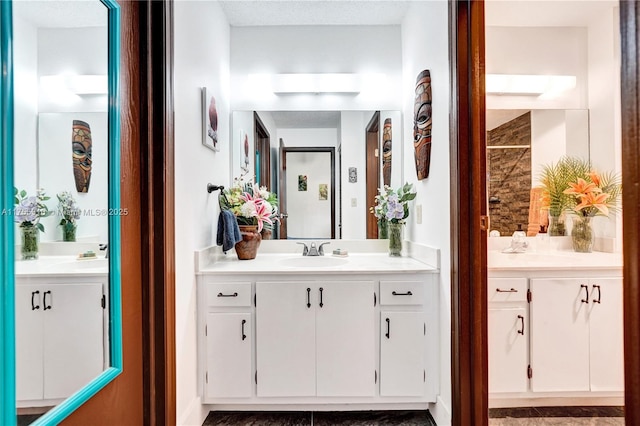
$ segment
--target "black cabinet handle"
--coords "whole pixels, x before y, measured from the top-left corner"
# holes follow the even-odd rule
[[[323,306],[323,288],[321,287],[319,288],[320,296],[320,301],[319,305],[321,309]]]
[[[50,292],[52,291],[45,291],[43,295],[43,310],[53,309],[51,305],[47,305],[47,295],[52,293]]]
[[[503,290],[499,288],[496,288],[496,292],[500,292],[511,293],[513,292],[514,293],[519,291],[513,288],[511,288],[508,290]]]
[[[585,289],[585,293],[586,295],[584,299],[581,299],[582,304],[583,303],[587,303],[588,305],[589,301],[588,286],[583,284],[580,287]]]
[[[405,292],[407,293],[399,293],[395,291],[392,291],[392,295],[397,296],[412,296],[412,292],[410,291]]]
[[[309,288],[307,288],[307,308],[310,308],[311,306],[310,299],[310,295],[311,289]]]
[[[238,297],[238,293],[236,292],[235,292],[232,294],[224,294],[220,292],[221,293],[218,293],[217,297]]]
[[[387,327],[387,331],[385,335],[388,340],[390,337],[390,319],[388,318],[386,318]]]
[[[593,287],[595,291],[596,287],[598,291],[598,297],[597,299],[593,299],[593,302],[596,303],[600,304],[601,302],[601,290],[600,285],[595,285],[594,283]]]
[[[517,333],[520,334],[524,335],[524,316],[520,315],[517,315],[518,319],[520,319],[521,323],[521,330],[518,330]]]
[[[245,327],[246,321],[244,318],[241,323],[241,326],[242,340],[244,340],[248,337],[245,334]]]
[[[37,307],[34,303],[34,301],[35,295],[39,295],[41,293],[38,291],[34,291],[33,293],[32,291],[31,300],[32,310],[36,310],[41,308],[40,307],[38,303]]]

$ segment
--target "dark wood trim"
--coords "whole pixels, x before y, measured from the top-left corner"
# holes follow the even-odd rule
[[[256,174],[256,182],[259,182],[259,185],[267,187],[267,189],[272,190],[271,185],[271,158],[270,154],[271,150],[270,134],[258,114],[254,110],[254,141],[255,145],[254,164],[259,164],[260,175]]]
[[[452,331],[452,425],[488,425],[487,326],[487,302],[486,287],[487,275],[486,230],[482,225],[481,218],[486,215],[486,166],[484,60],[484,2],[480,0],[450,1],[451,27],[452,88],[451,97],[453,103],[451,125],[453,137],[450,154],[451,162],[451,195]]]
[[[140,28],[145,30],[140,54],[143,95],[141,108],[142,112],[141,128],[142,175],[140,189],[142,208],[142,258],[143,272],[142,277],[143,304],[144,361],[144,387],[145,391],[144,418],[145,424],[158,425],[176,425],[175,321],[175,274],[174,167],[173,48],[173,2],[145,1],[140,18]]]
[[[283,170],[281,174],[281,182],[280,191],[283,195],[283,199],[286,199],[286,154],[292,152],[329,152],[331,157],[331,201],[331,239],[335,239],[336,216],[335,201],[336,197],[335,190],[335,147],[284,147],[281,151],[282,155],[281,156]]]
[[[140,165],[141,161],[140,142],[140,58],[139,54],[140,38],[139,16],[141,3],[132,1],[120,1],[121,11],[120,109],[121,124],[121,207],[128,209],[128,215],[121,216],[121,269],[123,360],[123,371],[119,376],[64,420],[62,424],[83,426],[88,425],[104,426],[119,425],[144,425],[143,407],[144,395],[143,390],[142,303],[141,281],[142,249],[140,236],[143,217],[140,200]]]
[[[640,28],[640,4],[634,1],[620,1],[621,49],[622,53],[621,74],[622,169],[623,203],[622,217],[624,233],[623,244],[623,286],[625,382],[625,421],[627,425],[640,425],[640,362],[638,356],[640,352],[640,214],[637,207],[640,203]]]
[[[380,111],[376,111],[368,123],[365,129],[365,141],[366,145],[365,150],[365,160],[366,168],[365,172],[366,196],[365,214],[366,220],[366,239],[378,239],[378,229],[376,217],[370,213],[370,209],[374,207],[376,203],[375,198],[378,193],[378,189],[380,186],[380,164],[381,160],[380,155],[380,135],[379,131],[380,125]]]

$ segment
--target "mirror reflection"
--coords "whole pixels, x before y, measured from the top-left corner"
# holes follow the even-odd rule
[[[572,156],[589,159],[589,111],[585,109],[563,109],[549,110],[495,109],[486,111],[488,196],[491,230],[498,230],[502,236],[509,236],[521,226],[524,231],[528,230],[530,208],[533,188],[540,185],[539,176],[543,165],[557,162],[563,156]],[[530,234],[538,230],[532,229]]]
[[[256,183],[278,194],[281,218],[272,231],[272,239],[355,239],[378,238],[375,217],[368,211],[378,190],[385,182],[395,188],[402,184],[402,124],[400,111],[234,111],[232,115],[232,156],[231,181],[244,174],[255,179]]]
[[[13,2],[13,29],[15,121],[14,160],[16,243],[16,389],[18,424],[30,423],[80,389],[109,367],[108,312],[109,269],[108,264],[108,52],[108,10],[101,1],[77,2],[49,1]]]

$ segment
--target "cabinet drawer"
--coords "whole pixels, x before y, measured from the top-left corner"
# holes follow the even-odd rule
[[[423,304],[423,291],[424,283],[420,281],[380,281],[380,305],[419,305]]]
[[[251,282],[238,282],[234,283],[211,283],[207,284],[207,306],[222,306],[226,307],[245,306],[251,306]]]
[[[487,293],[489,302],[515,302],[526,301],[527,285],[527,278],[490,278],[488,281],[488,286]]]

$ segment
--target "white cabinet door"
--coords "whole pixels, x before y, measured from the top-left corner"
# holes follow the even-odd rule
[[[339,397],[356,396],[375,396],[375,335],[374,302],[374,283],[370,281],[349,281],[318,284],[315,288],[317,298],[315,303],[316,315],[316,350],[317,396],[335,396]]]
[[[252,336],[251,329],[252,325],[250,313],[209,313],[206,320],[207,330],[207,352],[206,393],[207,397],[252,397],[252,375],[251,360]]]
[[[273,282],[256,282],[257,303],[256,312],[257,396],[314,396],[316,392],[316,382],[315,305],[317,296],[313,289],[316,283],[298,282],[277,283]]]
[[[103,309],[101,305],[103,290],[103,283],[85,283],[81,284],[57,284],[40,286],[43,292],[44,372],[44,399],[66,398],[98,376],[103,370]]]
[[[42,292],[39,286],[33,285],[19,284],[15,286],[16,338],[16,400],[34,400],[43,398],[43,336],[42,323],[43,319]]]
[[[572,279],[531,279],[530,283],[532,294],[530,327],[531,331],[531,364],[533,371],[531,385],[533,392],[560,391],[589,391],[589,327],[587,317],[590,304],[582,301],[587,300],[588,280]]]
[[[420,312],[400,312],[382,311],[381,315],[380,336],[380,396],[422,396],[424,392],[425,369],[424,358],[424,347],[425,335],[424,314]]]
[[[528,364],[528,351],[527,342],[529,337],[527,327],[528,321],[525,307],[515,307],[511,308],[488,308],[488,347],[489,365],[488,376],[490,393],[503,392],[526,392],[528,387],[527,368]]]
[[[622,278],[612,278],[610,279],[590,279],[590,309],[589,316],[590,338],[590,365],[591,391],[624,391],[623,322],[623,309]]]

